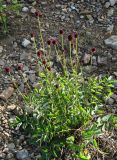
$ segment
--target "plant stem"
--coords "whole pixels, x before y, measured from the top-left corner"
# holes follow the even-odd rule
[[[41,25],[39,17],[38,16],[38,21],[39,33],[41,41],[41,42],[44,50],[45,46],[44,48],[44,43],[42,34],[41,29]]]

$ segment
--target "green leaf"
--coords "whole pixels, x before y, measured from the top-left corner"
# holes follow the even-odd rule
[[[106,122],[110,119],[111,115],[112,114],[109,114],[105,116],[102,118],[103,123],[104,122]]]
[[[71,136],[67,138],[66,141],[68,144],[73,144],[75,139],[74,136]]]

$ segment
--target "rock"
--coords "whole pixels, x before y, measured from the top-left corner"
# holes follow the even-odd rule
[[[88,64],[90,62],[91,56],[90,54],[85,53],[82,59],[83,64]]]
[[[30,43],[31,45],[31,42],[25,38],[24,38],[22,42],[22,46],[26,48]]]
[[[5,62],[4,61],[0,59],[0,66],[4,66],[5,64]]]
[[[6,154],[5,153],[1,153],[0,151],[0,159],[4,158],[2,159],[4,160],[6,156]]]
[[[24,51],[24,52],[20,54],[20,59],[21,61],[26,59],[30,56],[29,55],[28,53]],[[24,65],[24,67],[23,70],[25,67]]]
[[[114,11],[114,9],[112,8],[108,10],[107,15],[109,17],[111,17],[113,15]]]
[[[8,153],[6,157],[8,160],[12,160],[10,159],[14,157],[14,155],[12,153]]]
[[[7,89],[3,91],[0,95],[0,99],[6,100],[12,96],[14,91],[14,88],[12,87],[8,87]]]
[[[76,9],[74,5],[71,5],[71,9],[73,10],[77,10]]]
[[[113,35],[111,36],[105,40],[104,41],[107,46],[113,48],[111,49],[117,50],[117,35]]]
[[[111,34],[113,30],[114,26],[113,24],[111,25],[109,25],[107,29],[107,32]]]
[[[105,4],[105,8],[109,8],[110,4],[111,3],[107,2]]]
[[[7,146],[9,150],[13,150],[15,148],[15,144],[14,143],[11,143],[7,144]]]
[[[35,14],[36,10],[35,8],[31,8],[30,12],[33,14]]]
[[[110,0],[110,5],[113,6],[115,5],[117,1],[115,0]]]
[[[8,105],[7,108],[8,111],[14,111],[12,110],[16,109],[16,105],[14,104],[10,105]]]
[[[111,97],[117,102],[117,95],[115,94],[114,93]]]
[[[34,83],[36,80],[36,78],[35,74],[30,74],[29,76],[29,80],[32,82],[30,83]]]
[[[23,12],[27,13],[29,10],[29,8],[27,7],[23,7],[22,9],[22,13]]]
[[[21,150],[16,153],[16,158],[19,160],[24,160],[29,157],[29,154],[27,150],[25,149]]]
[[[113,98],[109,98],[106,100],[106,104],[113,105],[114,103],[114,99]]]
[[[93,15],[87,15],[87,17],[90,23],[92,24],[94,21],[93,17],[91,16]]]
[[[3,51],[3,46],[0,46],[0,53],[4,52]]]
[[[102,57],[98,56],[98,60],[97,61],[99,65],[107,65],[107,57]]]
[[[117,78],[117,72],[113,72],[113,76],[114,74]]]
[[[97,60],[96,56],[93,56],[92,59],[92,65],[98,66],[97,65]]]

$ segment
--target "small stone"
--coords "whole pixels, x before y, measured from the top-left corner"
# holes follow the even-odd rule
[[[114,11],[114,9],[112,8],[108,10],[107,15],[109,17],[111,17],[113,15]]]
[[[71,5],[71,9],[74,10],[76,9],[75,6]]]
[[[0,46],[0,53],[4,52],[3,51],[3,46]]]
[[[14,143],[11,143],[7,144],[7,146],[9,150],[13,150],[15,148],[15,144]]]
[[[47,2],[41,2],[42,5],[47,5]]]
[[[111,3],[107,2],[105,4],[105,8],[109,8],[110,4]]]
[[[24,135],[22,135],[19,137],[20,141],[23,141],[25,139]]]
[[[117,50],[117,35],[112,35],[112,36],[108,38],[105,40],[104,41],[107,46],[113,48],[111,49]]]
[[[116,0],[110,0],[110,5],[113,6],[116,4]]]
[[[111,34],[113,31],[114,25],[112,24],[113,25],[109,25],[107,29],[107,33],[108,32]]]
[[[117,78],[117,72],[113,72],[113,73]]]
[[[85,53],[82,60],[83,64],[88,64],[89,63],[91,59],[91,55],[86,53]]]
[[[107,57],[102,57],[98,56],[98,60],[97,60],[99,65],[107,65]]]
[[[10,159],[14,157],[14,155],[12,153],[8,153],[6,158],[10,160]]]
[[[94,21],[93,17],[91,16],[93,15],[87,15],[87,17],[90,23],[92,24]]]
[[[25,38],[24,37],[22,44],[22,46],[26,48],[30,43],[31,45],[31,42]]]
[[[35,14],[36,10],[35,8],[31,8],[30,12],[33,14]]]
[[[113,98],[109,98],[106,100],[106,104],[113,105],[114,103],[114,99]]]
[[[0,153],[0,159],[4,158],[2,159],[4,160],[6,156],[6,154],[4,153]]]
[[[2,58],[2,61],[0,58],[0,66],[4,66],[5,64],[5,63]]]
[[[21,150],[16,153],[16,158],[19,160],[24,160],[29,157],[29,154],[27,150],[25,149]]]
[[[27,13],[29,10],[29,8],[27,7],[23,7],[22,9],[22,13],[23,12]]]
[[[10,105],[8,105],[7,108],[8,111],[13,111],[16,107],[16,105],[14,104]]]
[[[14,88],[10,87],[9,87],[1,93],[0,96],[1,99],[6,100],[12,96],[14,92]]]
[[[115,94],[114,93],[111,97],[117,102],[117,95]]]
[[[98,66],[97,65],[97,60],[96,56],[93,56],[92,59],[92,65]]]

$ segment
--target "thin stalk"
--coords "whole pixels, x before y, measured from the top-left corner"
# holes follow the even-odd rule
[[[41,42],[44,50],[45,46],[44,48],[44,43],[42,34],[41,29],[41,25],[39,17],[38,16],[38,21],[39,33],[41,41]]]
[[[61,38],[62,50],[64,49],[64,42],[63,35],[61,35]]]
[[[72,52],[71,41],[69,41],[69,45],[70,55],[70,61],[72,69],[73,72],[73,65],[71,53]]]
[[[77,61],[76,65],[76,73],[77,71],[78,68],[77,67],[79,67],[79,62],[78,49],[78,38],[76,38],[76,57]]]
[[[60,63],[63,68],[63,71],[65,75],[66,73],[65,68],[63,64],[60,62]],[[56,45],[55,46],[55,50],[57,54],[57,57],[59,57],[58,51]]]

